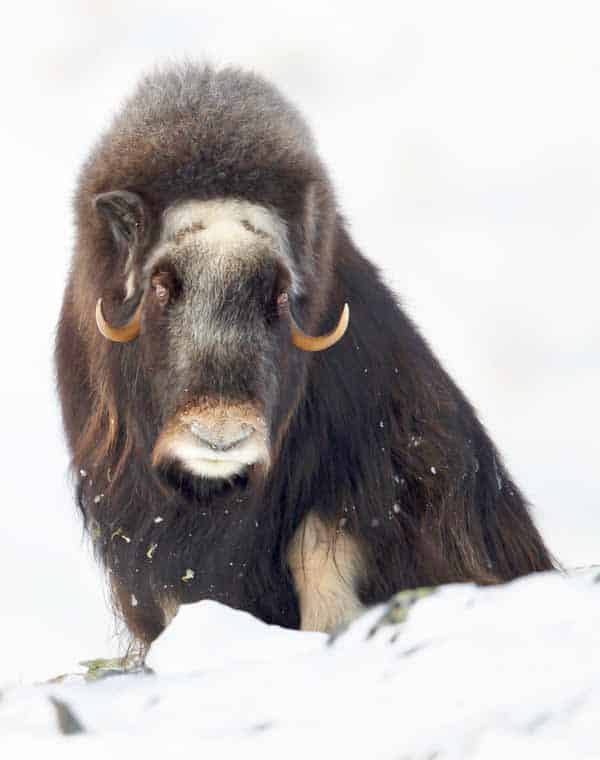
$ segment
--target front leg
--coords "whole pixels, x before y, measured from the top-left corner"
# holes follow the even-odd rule
[[[315,513],[309,513],[297,530],[288,548],[288,563],[299,599],[301,630],[330,632],[356,617],[363,609],[356,592],[357,585],[363,573],[363,563],[357,542],[349,535],[325,523]]]
[[[111,585],[114,609],[122,617],[133,637],[135,643],[144,651],[162,632],[169,624],[177,613],[179,603],[166,595],[157,600],[149,589],[136,588],[134,593],[118,580],[115,575],[111,575]]]

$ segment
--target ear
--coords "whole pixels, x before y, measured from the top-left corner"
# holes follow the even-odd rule
[[[135,193],[124,190],[117,190],[96,195],[93,199],[93,204],[98,213],[108,221],[117,245],[125,247],[131,252],[133,248],[143,240],[147,229],[149,216],[145,205],[141,197]]]
[[[93,199],[93,205],[98,214],[109,223],[120,264],[113,268],[114,283],[106,283],[107,288],[112,289],[119,294],[118,299],[128,302],[139,289],[139,280],[135,265],[136,257],[143,248],[150,234],[150,216],[147,206],[138,194],[125,190],[116,190],[96,195]],[[122,284],[115,289],[117,278]]]

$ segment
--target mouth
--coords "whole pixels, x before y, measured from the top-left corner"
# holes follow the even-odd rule
[[[191,432],[180,434],[169,443],[169,455],[179,461],[185,469],[196,476],[212,479],[227,479],[242,473],[250,466],[261,460],[264,452],[256,439],[255,433],[251,433],[234,443],[225,443],[221,445],[208,443]]]

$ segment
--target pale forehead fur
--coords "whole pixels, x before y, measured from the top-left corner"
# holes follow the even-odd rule
[[[212,254],[220,256],[239,253],[241,249],[255,246],[257,238],[263,238],[273,252],[279,256],[290,272],[292,279],[292,292],[297,295],[301,290],[301,281],[295,269],[290,250],[286,224],[276,212],[258,204],[243,200],[228,198],[205,200],[188,200],[179,202],[166,209],[163,215],[160,240],[146,266],[147,270],[153,267],[161,256],[172,251],[173,245],[181,234],[189,231],[185,238],[186,244],[195,244],[204,249],[209,248]]]

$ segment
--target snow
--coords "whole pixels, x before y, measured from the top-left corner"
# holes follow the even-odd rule
[[[415,600],[405,592],[399,604],[372,608],[336,637],[269,626],[247,614],[209,601],[183,607],[150,651],[146,664],[154,671],[112,676],[89,684],[75,675],[58,684],[9,688],[0,703],[0,734],[11,757],[44,746],[44,754],[78,752],[92,758],[108,751],[123,757],[133,751],[136,757],[185,757],[193,746],[195,757],[226,758],[333,757],[420,760],[490,760],[500,758],[597,758],[600,740],[600,646],[600,587],[598,571],[577,578],[546,572],[499,587],[479,588],[469,585],[448,585]],[[85,733],[62,737],[53,700],[65,706]]]

